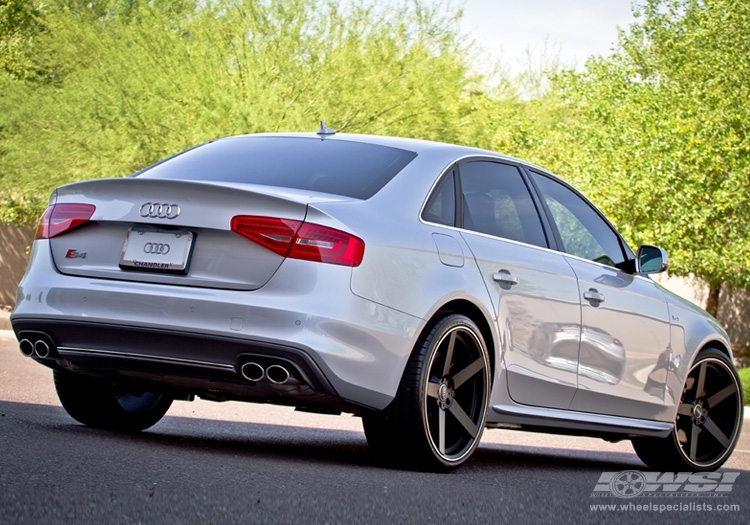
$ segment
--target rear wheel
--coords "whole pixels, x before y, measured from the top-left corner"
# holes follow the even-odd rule
[[[385,410],[368,412],[363,415],[363,425],[370,449],[377,462],[390,466],[431,470],[445,470],[459,466],[472,455],[478,444],[485,425],[490,388],[490,364],[488,351],[477,325],[464,315],[452,314],[439,319],[415,348],[410,358],[394,401]]]
[[[743,402],[740,382],[734,366],[725,354],[714,349],[707,349],[700,354],[688,373],[678,408],[674,429],[667,438],[637,438],[632,441],[634,449],[641,460],[651,468],[661,471],[706,471],[718,469],[731,455],[740,434],[743,418]]]
[[[72,372],[54,370],[54,381],[58,396],[63,407],[75,420],[88,426],[130,432],[141,431],[154,425],[163,417],[171,405],[172,399],[162,394],[124,389],[110,382]]]

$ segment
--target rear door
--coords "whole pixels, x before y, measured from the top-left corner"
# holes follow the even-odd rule
[[[507,372],[507,385],[511,398],[518,403],[543,407],[566,408],[570,405],[577,387],[578,350],[580,338],[580,305],[575,275],[561,253],[549,249],[538,211],[520,171],[513,165],[487,160],[475,160],[459,164],[460,198],[458,225],[463,227],[462,235],[472,252],[497,311],[498,328]]]

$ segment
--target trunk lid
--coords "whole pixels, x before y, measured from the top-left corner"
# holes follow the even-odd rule
[[[49,239],[55,266],[63,274],[130,281],[241,290],[253,290],[261,287],[269,280],[285,258],[231,231],[232,218],[239,215],[265,216],[300,221],[304,220],[308,203],[323,200],[349,200],[271,187],[238,184],[155,179],[124,178],[120,179],[103,179],[67,185],[57,189],[53,197],[54,204],[90,204],[97,207],[89,221],[82,226]]]

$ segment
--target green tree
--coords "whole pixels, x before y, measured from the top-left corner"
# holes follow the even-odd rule
[[[26,78],[33,73],[30,62],[24,54],[24,50],[28,47],[28,43],[39,31],[38,17],[39,13],[35,3],[23,0],[0,0],[0,69],[7,75],[17,78]]]
[[[750,4],[731,0],[649,0],[636,11],[640,20],[621,36],[618,52],[610,57],[588,60],[585,72],[560,74],[555,83],[570,113],[556,130],[571,150],[565,165],[557,169],[589,189],[589,193],[611,215],[633,243],[657,242],[667,247],[673,260],[672,272],[680,276],[694,275],[710,285],[707,309],[715,316],[722,282],[734,288],[750,286],[750,231],[746,222],[750,208],[750,109],[747,105],[750,73]]]
[[[219,136],[266,131],[315,130],[320,119],[340,131],[388,134],[473,143],[460,123],[469,121],[477,111],[470,95],[477,80],[470,71],[467,46],[456,30],[456,13],[443,5],[428,9],[417,1],[385,6],[362,0],[344,4],[331,0],[97,0],[59,0],[39,8],[39,31],[23,46],[24,55],[49,81],[41,82],[5,75],[0,93],[0,220],[25,222],[40,212],[53,186],[76,180],[126,175],[172,153]]]

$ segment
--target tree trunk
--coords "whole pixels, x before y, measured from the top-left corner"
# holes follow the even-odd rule
[[[709,285],[709,291],[707,299],[705,308],[708,313],[717,318],[719,303],[719,299],[722,282],[717,283],[711,282]]]

